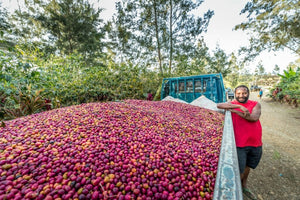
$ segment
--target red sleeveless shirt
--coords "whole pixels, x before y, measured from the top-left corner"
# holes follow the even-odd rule
[[[232,115],[232,119],[235,137],[236,145],[238,147],[243,147],[250,146],[255,147],[262,146],[262,129],[261,124],[259,120],[255,122],[251,122],[239,116],[235,113],[231,113]],[[258,102],[249,100],[245,103],[239,103],[239,102],[235,100],[230,103],[234,104],[238,104],[246,107],[249,111],[251,114],[253,109],[256,105],[257,103]],[[237,108],[237,109],[234,110],[242,111],[241,110]]]

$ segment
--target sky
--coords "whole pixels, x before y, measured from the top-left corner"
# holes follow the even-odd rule
[[[236,56],[239,48],[248,44],[248,40],[249,36],[246,35],[246,33],[240,30],[236,31],[233,30],[234,26],[246,20],[245,15],[240,15],[240,12],[244,7],[248,1],[246,0],[204,0],[199,9],[195,13],[195,15],[199,14],[201,16],[209,9],[214,10],[214,16],[212,17],[208,27],[208,31],[202,34],[206,43],[210,50],[214,50],[217,45],[226,52],[227,56],[232,52],[236,52]],[[289,51],[285,50],[286,51],[270,52],[264,52],[257,58],[246,66],[250,72],[254,72],[255,68],[257,67],[258,63],[262,63],[267,73],[268,72],[272,72],[276,64],[281,68],[281,72],[285,69],[289,63],[295,61],[297,57]],[[96,6],[98,5],[105,9],[100,16],[104,19],[111,19],[112,14],[115,12],[115,2],[118,0],[90,0],[90,2]],[[15,9],[17,4],[18,0],[0,0],[2,6],[7,8],[11,10]],[[20,3],[24,0],[19,0]]]

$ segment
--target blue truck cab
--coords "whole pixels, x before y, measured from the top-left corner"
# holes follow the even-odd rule
[[[205,95],[209,99],[217,103],[226,102],[226,94],[223,82],[222,73],[216,74],[209,74],[190,76],[182,77],[178,77],[164,78],[162,82],[161,95],[161,100],[168,96],[170,96],[186,101],[188,104],[202,95]]]

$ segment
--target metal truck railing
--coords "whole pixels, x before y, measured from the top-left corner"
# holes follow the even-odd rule
[[[225,120],[223,132],[222,141],[219,159],[217,175],[215,185],[214,191],[213,200],[242,200],[243,198],[241,187],[240,173],[239,170],[238,163],[234,133],[231,115],[231,111],[225,111]]]

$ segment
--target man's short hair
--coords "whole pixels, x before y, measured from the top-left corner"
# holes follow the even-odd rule
[[[249,88],[245,85],[240,85],[235,88],[235,93],[237,89],[240,88],[246,88],[246,89],[249,95],[250,93]]]

